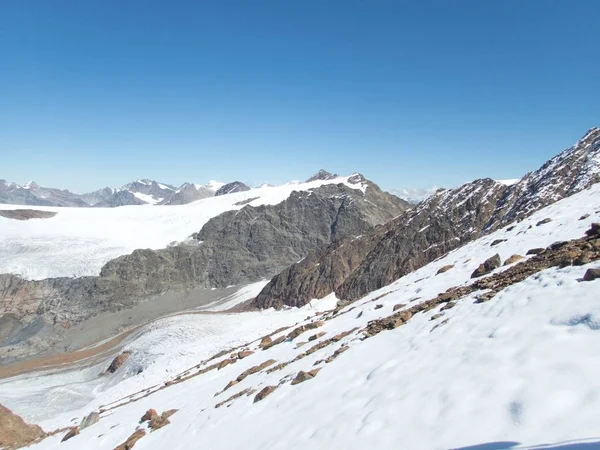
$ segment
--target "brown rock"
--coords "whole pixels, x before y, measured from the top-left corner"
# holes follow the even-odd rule
[[[236,381],[238,380],[232,380],[225,386],[224,391],[227,390],[240,382]]]
[[[397,310],[405,307],[407,305],[405,304],[402,303],[394,305],[393,310],[393,311],[397,311]]]
[[[536,223],[536,226],[540,226],[548,223],[552,221],[552,219],[550,218],[546,218]]]
[[[507,241],[506,239],[497,239],[492,242],[490,246],[494,246]]]
[[[261,341],[259,345],[260,348],[263,349],[266,347],[270,346],[272,342],[272,340],[270,336],[265,336]]]
[[[584,275],[583,280],[586,281],[592,281],[596,279],[600,278],[600,268],[589,268]]]
[[[534,248],[527,251],[526,255],[536,255],[540,254],[546,250],[543,248]]]
[[[454,265],[446,265],[442,267],[437,271],[436,275],[438,275],[446,272],[454,267]]]
[[[323,331],[324,332],[320,332],[313,335],[308,338],[308,342],[313,341],[325,335],[327,333]]]
[[[435,314],[431,316],[430,320],[436,320],[444,315],[437,313],[439,314]]]
[[[383,304],[377,304],[374,309],[377,310],[383,308]]]
[[[272,393],[278,387],[276,386],[268,386],[264,388],[255,396],[254,401],[254,403],[258,402],[262,400]]]
[[[146,431],[142,429],[138,429],[131,435],[129,437],[124,443],[118,446],[113,450],[131,450],[134,446],[136,442],[146,435]]]
[[[252,367],[242,373],[237,377],[237,381],[240,382],[248,376],[252,374],[256,373],[273,364],[276,362],[274,359],[270,359],[266,361],[265,361],[259,365],[255,366]]]
[[[63,438],[60,442],[64,442],[74,437],[80,433],[79,428],[77,427],[73,427]]]
[[[476,278],[487,274],[491,272],[497,268],[501,266],[501,261],[500,256],[497,254],[488,259],[483,263],[472,273],[471,278]]]
[[[0,406],[0,446],[7,446],[7,448],[25,446],[45,436],[44,432],[39,426],[27,424],[21,417],[15,414],[9,409],[1,405]]]
[[[523,259],[523,258],[521,255],[515,254],[511,256],[504,262],[504,264],[505,266],[519,261]]]
[[[316,373],[312,374],[310,373],[315,371],[313,370],[309,372],[300,371],[291,383],[291,385],[295,385],[303,382],[313,378],[316,374]],[[318,372],[319,369],[314,369]]]
[[[587,230],[585,234],[590,237],[595,236],[600,236],[600,223],[592,223],[589,230]]]
[[[132,352],[126,351],[114,358],[114,359],[109,366],[105,371],[105,373],[113,373],[117,371],[127,360],[130,356]]]
[[[255,353],[249,350],[244,350],[246,351],[241,351],[237,353],[237,358],[239,359],[243,359]]]
[[[155,417],[158,417],[158,415],[157,411],[153,409],[148,409],[145,414],[141,417],[140,422],[143,422],[148,421]]]
[[[229,358],[222,361],[218,364],[217,369],[220,370],[227,366],[236,362],[238,360],[233,358]]]

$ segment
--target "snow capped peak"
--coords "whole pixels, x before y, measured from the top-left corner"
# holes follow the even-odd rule
[[[404,200],[412,204],[416,204],[420,203],[436,193],[441,187],[434,185],[433,186],[422,188],[404,188],[390,191],[391,193]]]
[[[519,182],[521,180],[519,179],[505,179],[503,180],[496,180],[497,182],[502,184],[506,186],[511,186]]]
[[[22,187],[25,189],[38,189],[39,187],[39,185],[34,181],[27,181]]]
[[[216,192],[218,190],[226,184],[226,183],[221,182],[214,180],[210,180],[205,186],[210,189]]]
[[[320,169],[308,179],[307,178],[306,182],[310,182],[320,180],[330,180],[339,177],[339,175],[335,174],[333,174],[323,169]]]

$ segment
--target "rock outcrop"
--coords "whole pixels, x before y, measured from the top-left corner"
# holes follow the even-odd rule
[[[255,299],[253,305],[260,308],[303,305],[314,298],[321,298],[334,291],[339,299],[354,300],[384,286],[459,247],[466,243],[515,221],[521,220],[541,208],[589,187],[600,180],[600,129],[594,128],[573,146],[549,161],[536,171],[526,175],[518,183],[508,186],[490,179],[477,180],[453,190],[441,190],[423,202],[416,208],[358,238],[350,238],[318,250],[299,262],[285,269],[270,281]]]
[[[17,448],[28,445],[45,436],[44,432],[39,426],[27,424],[21,417],[15,414],[9,409],[0,404],[0,447],[8,449]]]
[[[228,183],[219,188],[216,192],[216,196],[224,195],[233,193],[246,191],[250,190],[250,187],[243,183],[239,181],[233,181],[235,182]]]

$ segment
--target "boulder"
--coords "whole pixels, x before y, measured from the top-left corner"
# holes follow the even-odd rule
[[[276,386],[268,386],[264,388],[255,396],[254,401],[254,403],[258,402],[262,400],[272,393],[278,387]]]
[[[446,272],[454,267],[454,265],[446,265],[442,267],[437,271],[436,275],[438,275]]]
[[[81,431],[82,430],[96,423],[100,420],[100,414],[94,411],[95,412],[92,412],[87,416],[83,419],[79,427]]]
[[[113,450],[131,450],[134,446],[136,442],[146,435],[146,431],[142,429],[138,429],[131,435],[129,437],[124,443],[118,446]]]
[[[589,268],[584,275],[583,280],[586,281],[592,281],[596,279],[600,278],[600,268]]]
[[[63,438],[60,442],[64,442],[74,437],[79,434],[80,434],[79,428],[77,427],[73,427]]]
[[[543,248],[534,248],[527,251],[526,255],[536,255],[540,254],[546,250]]]
[[[536,226],[540,226],[548,223],[552,221],[552,219],[550,218],[546,218],[536,223]]]
[[[157,411],[153,409],[148,409],[145,414],[141,417],[140,422],[143,422],[148,421],[155,417],[158,417],[158,415]]]
[[[105,373],[114,373],[127,361],[131,354],[131,352],[127,351],[126,351],[114,358],[114,359],[109,366],[105,371]]]
[[[489,273],[501,266],[501,261],[500,256],[497,254],[488,259],[483,263],[472,273],[471,278],[475,278],[480,277]]]
[[[514,254],[508,258],[504,263],[505,266],[519,261],[523,259],[523,256],[516,254]]]
[[[21,417],[15,414],[9,409],[1,405],[0,406],[0,447],[5,447],[10,448],[11,446],[18,447],[27,445],[45,436],[44,432],[39,426],[27,424]]]

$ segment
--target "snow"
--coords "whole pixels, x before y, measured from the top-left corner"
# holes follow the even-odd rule
[[[256,197],[249,205],[277,204],[283,201],[294,191],[304,191],[326,184],[346,183],[350,188],[361,189],[362,185],[348,183],[348,176],[331,180],[319,180],[309,183],[258,188],[222,196],[203,199],[184,205],[154,206],[150,207],[135,205],[112,208],[82,208],[25,206],[24,208],[57,212],[57,216],[47,219],[17,221],[0,217],[0,273],[15,273],[29,279],[41,279],[50,277],[95,275],[99,274],[101,267],[109,260],[141,248],[160,249],[172,243],[183,241],[193,233],[199,231],[209,219],[229,210],[239,209],[244,206],[234,204]],[[2,205],[3,209],[20,209],[23,205]],[[211,182],[216,187],[218,182]]]
[[[160,183],[157,183],[160,188],[164,190],[168,190],[171,191],[175,190],[173,188]]]
[[[455,307],[443,312],[443,319],[430,320],[436,309],[416,315],[404,325],[362,341],[356,332],[270,374],[263,371],[250,376],[220,395],[214,395],[245,370],[271,358],[279,362],[289,362],[308,347],[297,349],[295,344],[313,334],[313,330],[264,351],[257,350],[258,339],[268,331],[289,324],[314,320],[315,311],[329,309],[336,303],[333,295],[300,309],[232,314],[201,314],[172,317],[153,323],[142,335],[125,346],[135,352],[125,367],[109,377],[96,377],[109,361],[92,368],[45,375],[21,376],[0,382],[0,402],[47,430],[76,423],[89,412],[138,391],[149,389],[152,394],[105,413],[99,422],[65,443],[60,443],[63,433],[30,447],[34,449],[112,449],[132,434],[146,409],[178,409],[165,428],[148,434],[136,444],[136,449],[179,449],[200,448],[223,449],[386,448],[427,449],[574,448],[577,443],[590,449],[599,447],[600,367],[596,349],[600,348],[600,281],[579,282],[590,265],[548,269],[500,292],[489,302],[474,305],[474,296],[458,301]],[[468,244],[352,304],[318,329],[327,333],[320,341],[392,313],[394,305],[431,299],[448,288],[470,282],[470,274],[484,260],[498,252],[503,260],[515,253],[524,255],[528,249],[582,236],[600,213],[600,184],[551,205],[519,223],[510,231],[503,229]],[[190,369],[215,351],[249,342],[254,355],[158,391],[153,385],[172,379],[178,371]],[[243,396],[216,410],[213,405],[242,390],[280,384],[277,390],[255,405],[252,397]],[[323,368],[315,378],[293,387],[288,380],[298,372],[316,367]],[[343,345],[351,347],[330,364],[317,363]],[[259,284],[240,290],[237,299],[246,298]],[[449,271],[436,276],[439,267],[454,265]],[[535,224],[548,216],[552,221],[539,227]],[[491,248],[492,240],[508,240]],[[592,214],[588,219],[578,220],[585,213]],[[289,333],[286,329],[272,338]]]
[[[162,198],[158,199],[157,199],[150,195],[145,194],[138,192],[132,192],[133,195],[140,200],[148,204],[154,205],[162,201]]]
[[[227,183],[225,183],[213,180],[210,180],[206,187],[216,192],[219,189]]]
[[[440,187],[435,185],[434,186],[423,188],[406,188],[395,190],[389,191],[393,194],[400,198],[405,200],[410,203],[417,204],[425,200],[434,194]]]
[[[511,186],[518,183],[522,179],[506,179],[504,180],[495,180],[498,182],[506,186]]]

